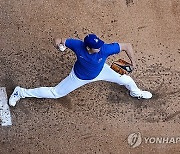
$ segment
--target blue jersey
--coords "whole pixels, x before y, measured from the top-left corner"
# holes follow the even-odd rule
[[[77,59],[74,66],[74,71],[76,76],[80,79],[85,80],[89,80],[93,79],[98,76],[101,71],[108,56],[119,53],[120,51],[120,47],[118,43],[105,44],[101,47],[99,52],[97,53],[89,54],[85,46],[83,41],[76,39],[67,39],[65,43],[65,46],[69,48],[73,51],[74,51],[77,57]]]

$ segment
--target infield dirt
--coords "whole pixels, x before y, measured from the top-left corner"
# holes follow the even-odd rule
[[[9,127],[0,127],[0,154],[7,154],[96,154],[180,154],[180,143],[162,143],[164,144],[142,142],[137,148],[131,148],[127,141],[129,134],[136,132],[140,132],[143,137],[180,137],[180,90],[180,1],[176,0],[78,0],[69,0],[65,1],[57,0],[0,0],[0,28],[1,32],[0,41],[0,86],[7,88],[8,98],[17,85],[27,88],[33,88],[43,86],[54,86],[67,76],[71,70],[76,58],[73,52],[69,50],[60,54],[52,45],[52,39],[57,36],[66,38],[70,37],[83,39],[86,34],[91,33],[95,33],[107,43],[114,42],[128,42],[132,44],[135,52],[137,68],[131,75],[140,87],[153,93],[153,98],[149,100],[139,100],[130,97],[127,90],[123,87],[116,84],[102,81],[93,83],[86,85],[59,99],[22,99],[15,108],[11,108],[13,126]],[[127,59],[124,53],[112,56],[107,61],[108,65],[120,58]]]

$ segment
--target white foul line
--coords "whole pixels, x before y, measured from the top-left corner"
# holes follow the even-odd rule
[[[6,88],[4,87],[0,87],[0,113],[1,125],[3,126],[7,126],[12,125],[11,116],[11,115],[8,104],[7,97]]]

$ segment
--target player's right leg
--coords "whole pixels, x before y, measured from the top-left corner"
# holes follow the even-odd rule
[[[9,104],[12,106],[15,106],[18,101],[22,98],[30,97],[39,98],[52,98],[54,99],[62,97],[68,94],[74,90],[90,82],[92,82],[92,80],[82,80],[76,77],[76,76],[74,73],[73,68],[71,72],[64,80],[62,80],[57,86],[53,87],[42,87],[31,89],[27,89],[19,87],[19,86],[14,89],[14,91],[11,96],[9,100]]]

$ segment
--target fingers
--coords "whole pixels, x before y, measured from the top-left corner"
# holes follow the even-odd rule
[[[132,66],[130,66],[131,71],[130,71],[131,73],[134,69],[134,67]]]
[[[61,43],[61,39],[59,38],[54,38],[53,40],[53,44],[55,48],[59,50],[59,44]]]

